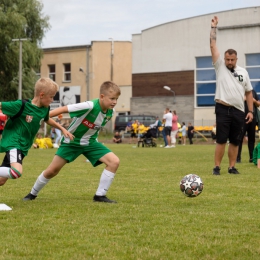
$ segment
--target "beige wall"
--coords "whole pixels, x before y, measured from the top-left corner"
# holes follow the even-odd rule
[[[44,55],[41,65],[41,77],[49,77],[49,69],[48,65],[54,64],[56,67],[56,83],[60,86],[81,86],[81,102],[87,100],[87,85],[89,88],[89,100],[99,97],[99,88],[104,81],[113,80],[121,89],[121,94],[116,107],[116,112],[125,112],[130,111],[130,99],[132,95],[132,43],[127,41],[93,41],[90,45],[74,46],[51,48],[43,49]],[[71,82],[64,82],[64,63],[71,63]],[[80,66],[84,72],[79,71]],[[113,45],[113,55],[111,58],[112,49]]]

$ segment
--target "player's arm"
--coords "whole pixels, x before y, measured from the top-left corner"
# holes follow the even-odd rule
[[[218,21],[218,17],[216,16],[215,15],[211,21],[211,25],[210,38],[210,48],[212,56],[212,60],[214,64],[218,59],[220,55],[219,51],[216,44],[217,28]]]
[[[65,137],[70,138],[70,140],[73,140],[74,139],[74,135],[73,135],[67,130],[58,123],[56,122],[51,118],[49,118],[48,121],[46,121],[47,124],[55,128],[60,129]]]
[[[246,118],[247,122],[245,123],[249,123],[252,122],[253,118],[253,98],[252,91],[248,91],[246,92],[245,93],[246,98],[248,109],[248,111],[250,111],[246,116]]]
[[[257,162],[257,168],[260,168],[260,159],[258,159]]]
[[[60,107],[55,109],[51,111],[50,111],[49,115],[50,117],[54,117],[64,113],[68,113],[68,107],[66,106],[62,106],[64,107]]]

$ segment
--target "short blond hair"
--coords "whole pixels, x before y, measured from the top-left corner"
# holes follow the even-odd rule
[[[54,81],[49,78],[48,78],[42,77],[44,78],[41,78],[36,82],[34,90],[34,94],[35,96],[39,96],[41,92],[45,92],[43,93],[47,94],[55,92],[56,93],[59,89],[59,88],[58,84],[54,82]]]
[[[108,95],[106,94],[111,93],[113,92],[119,95],[121,94],[121,91],[118,85],[111,81],[107,81],[103,83],[100,88],[100,94]]]

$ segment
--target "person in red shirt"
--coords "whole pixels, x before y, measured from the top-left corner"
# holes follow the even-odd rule
[[[3,131],[7,120],[7,116],[5,114],[4,115],[0,109],[0,141],[2,137],[2,133]]]

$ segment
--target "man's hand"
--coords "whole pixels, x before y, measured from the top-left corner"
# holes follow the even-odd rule
[[[245,119],[247,120],[246,123],[247,124],[252,122],[253,118],[253,114],[250,112],[248,113],[247,114]]]
[[[216,16],[215,15],[211,21],[211,27],[217,27],[218,21],[218,17]]]

